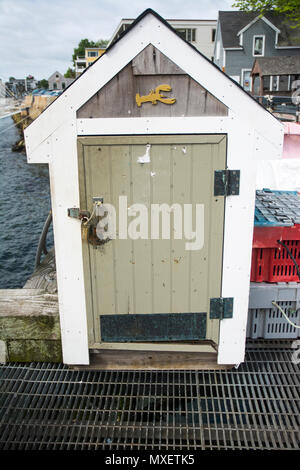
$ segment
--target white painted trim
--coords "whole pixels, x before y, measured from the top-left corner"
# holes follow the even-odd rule
[[[240,46],[243,46],[243,33],[240,34],[239,42]]]
[[[256,58],[259,57],[264,57],[265,49],[265,35],[259,34],[253,36],[252,52],[252,56]],[[262,54],[258,55],[256,54],[255,56],[254,51],[255,39],[262,37],[263,39],[263,41]]]
[[[56,254],[58,287],[64,362],[71,364],[88,364],[89,358],[80,222],[67,217],[67,208],[79,206],[77,150],[77,129],[79,135],[107,135],[172,134],[189,133],[193,134],[226,133],[228,137],[227,165],[229,169],[241,169],[241,195],[226,197],[225,208],[224,246],[222,292],[223,297],[234,297],[234,307],[233,318],[221,322],[218,362],[222,365],[243,362],[244,355],[252,239],[255,186],[255,174],[254,161],[266,158],[281,158],[283,134],[283,125],[255,102],[225,75],[181,39],[150,13],[142,19],[127,35],[97,61],[25,130],[28,163],[49,163]],[[229,108],[229,117],[95,119],[76,120],[76,111],[140,52],[150,43],[156,47]]]
[[[167,117],[139,118],[118,118],[120,119],[111,118],[77,119],[77,132],[78,136],[99,135],[132,135],[171,134],[187,134],[200,133],[204,134],[217,133],[228,133],[231,119],[227,117],[214,117],[204,116],[202,117],[177,117],[171,119]]]
[[[278,49],[299,49],[300,47],[300,46],[277,46],[276,44],[275,48]]]
[[[225,69],[226,65],[226,50],[223,49],[223,66]]]
[[[219,19],[218,19],[216,27],[216,33],[214,45],[214,51],[213,55],[214,59],[214,63],[215,63],[216,57],[216,46],[218,41],[219,35],[222,42],[222,36],[220,28],[220,24]]]
[[[266,18],[263,15],[262,17],[258,16],[254,19],[247,25],[241,30],[237,33],[238,36],[242,34],[248,29],[255,23],[259,20],[261,19],[262,20],[269,26],[273,29],[278,33],[280,33],[280,29],[279,29],[272,23]]]
[[[56,158],[51,158],[49,167],[54,236],[60,319],[63,357],[64,364],[89,364],[88,336],[83,267],[81,229],[80,222],[67,216],[67,208],[72,207],[79,207],[79,195],[78,176],[76,124],[75,116],[53,134],[51,145],[53,154]]]
[[[218,60],[219,62],[220,58],[221,44],[220,40],[221,39],[217,40],[216,45],[216,60]]]
[[[170,119],[169,117],[127,118],[107,118],[77,119],[77,132],[78,136],[109,135],[147,135],[156,134],[160,135],[169,134],[211,134],[216,133],[229,134],[234,131],[234,126],[239,122],[238,118],[233,112],[229,111],[229,116],[219,117],[208,116],[196,117],[178,117]],[[280,126],[276,131],[277,133],[270,139],[261,131],[255,131],[260,135],[264,135],[268,149],[263,156],[262,152],[257,159],[277,159],[281,158],[284,132],[282,123],[279,122]],[[253,152],[252,159],[255,159],[257,154]],[[243,127],[247,128],[244,122]],[[257,153],[260,150],[256,148]]]
[[[230,75],[230,77],[238,83],[240,84],[240,75]]]
[[[208,60],[185,42],[150,13],[126,34],[126,40],[118,42],[88,68],[84,74],[77,80],[40,115],[25,131],[25,137],[28,156],[58,128],[79,108],[138,54],[142,50],[149,44],[152,44],[179,66],[188,74],[227,106],[245,122],[248,122],[249,127],[253,126],[262,130],[267,134],[273,134],[273,126],[280,126],[277,120],[237,86],[230,79]]]
[[[226,50],[243,50],[243,47],[225,47],[227,48],[223,48]]]
[[[277,75],[273,75],[271,76],[270,77],[270,91],[278,91],[279,85],[279,76]],[[276,79],[276,88],[274,88],[274,85]]]

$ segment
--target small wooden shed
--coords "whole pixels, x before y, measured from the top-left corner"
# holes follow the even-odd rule
[[[256,160],[281,158],[283,131],[281,123],[197,50],[184,40],[154,11],[147,10],[139,16],[128,30],[51,105],[25,131],[28,163],[49,163],[63,353],[64,363],[88,365],[91,350],[114,350],[214,352],[219,365],[240,363],[244,360],[255,194]],[[166,204],[172,213],[175,204],[185,210],[188,205],[193,208],[197,205],[203,221],[200,246],[186,250],[187,239],[177,237],[175,228],[170,239],[155,235],[147,238],[142,232],[135,239],[117,227],[116,238],[101,239],[94,221],[102,219],[97,211],[107,204],[118,207],[118,200],[125,204],[117,219],[134,216],[133,204],[139,204],[148,209]]]

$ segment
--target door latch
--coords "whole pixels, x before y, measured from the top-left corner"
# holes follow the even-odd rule
[[[90,216],[90,212],[88,211],[81,210],[78,208],[68,208],[68,216],[79,220],[84,222],[84,221],[88,220]]]
[[[68,208],[67,212],[69,217],[75,218],[81,221],[86,224],[89,221],[96,215],[98,215],[97,213],[97,209],[103,202],[103,197],[93,197],[93,206],[92,213],[89,213],[91,212],[84,210],[79,209],[81,208]]]

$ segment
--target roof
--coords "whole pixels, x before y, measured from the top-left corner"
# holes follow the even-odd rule
[[[255,112],[255,130],[257,125],[260,132],[277,151],[277,142],[274,142],[274,128],[279,136],[283,131],[281,123],[236,82],[223,72],[194,46],[176,34],[174,28],[152,9],[147,9],[125,30],[115,42],[108,46],[106,53],[97,58],[90,66],[65,89],[63,93],[44,110],[26,129],[25,136],[28,158],[29,162],[40,161],[40,151],[44,158],[43,148],[50,142],[46,139],[65,122],[69,119],[73,119],[75,110],[79,109],[82,105],[121,70],[134,57],[150,43],[156,47],[217,98],[230,107],[234,116],[240,116],[241,121],[253,129],[252,117]],[[117,50],[112,61],[109,53],[113,48]],[[160,27],[153,38],[153,26]],[[135,26],[143,21],[143,30]],[[175,49],[171,41],[172,37],[177,45]],[[278,146],[281,148],[281,141],[278,136]],[[199,62],[198,67],[194,66],[197,59]],[[128,41],[122,41],[128,35]],[[158,26],[157,21],[165,27]],[[95,81],[95,76],[99,77]]]
[[[257,65],[261,76],[270,75],[281,75],[300,74],[300,55],[298,56],[291,56],[267,57],[257,58],[254,63],[252,71],[257,70]]]
[[[229,11],[219,11],[219,21],[221,30],[223,45],[224,48],[240,47],[238,33],[253,21],[260,15],[259,12]],[[292,28],[292,21],[287,19],[286,15],[269,12],[263,16],[271,23],[280,30],[278,38],[278,46],[300,46],[300,35],[299,28]]]
[[[205,21],[214,22],[218,21],[215,19],[195,19],[197,18],[189,19],[178,19],[172,18],[174,19],[166,19],[165,21],[169,22],[173,22],[177,21],[182,22],[207,22]],[[132,21],[132,22],[136,19],[132,18],[122,18],[121,22],[124,21]]]
[[[49,80],[53,79],[51,78],[58,74],[61,78],[62,77],[64,76],[58,71],[53,72],[49,77],[48,80]]]

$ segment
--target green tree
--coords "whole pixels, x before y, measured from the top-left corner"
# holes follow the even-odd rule
[[[65,78],[75,78],[75,70],[70,67],[69,67],[64,75]]]
[[[41,79],[43,80],[38,81],[37,86],[39,88],[41,88],[48,89],[49,85],[47,80],[45,79]]]
[[[84,57],[85,55],[85,48],[94,47],[106,47],[108,40],[101,39],[95,42],[86,38],[81,40],[80,41],[78,45],[74,50],[72,57],[73,63],[75,67],[75,61],[77,57]]]
[[[241,10],[246,11],[258,11],[262,15],[270,11],[285,14],[290,20],[294,21],[294,27],[300,27],[300,0],[238,0],[231,6],[237,7]]]

